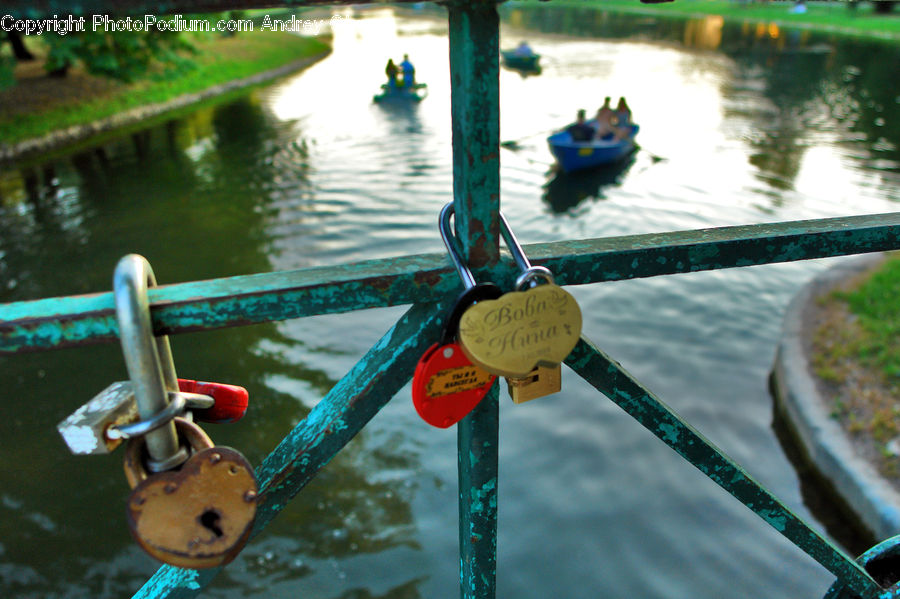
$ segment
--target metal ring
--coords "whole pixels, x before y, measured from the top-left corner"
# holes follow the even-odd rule
[[[205,410],[211,408],[215,405],[215,399],[211,396],[203,394],[179,391],[175,392],[169,391],[168,394],[170,401],[175,401],[175,397],[178,396],[182,397],[185,401],[185,408],[188,410]]]
[[[154,472],[158,472],[170,469],[162,467],[151,460],[147,460],[146,469],[144,462],[144,448],[146,444],[146,437],[139,437],[129,440],[125,453],[123,466],[127,480],[131,489],[148,477],[147,468]],[[179,417],[172,419],[173,426],[177,427],[178,432],[187,442],[194,453],[213,446],[212,440],[198,425]],[[185,455],[185,461],[190,455],[186,447],[180,446],[178,453]]]
[[[555,284],[555,280],[551,271],[547,268],[543,266],[531,266],[522,274],[516,279],[515,289],[518,291],[522,289],[528,281],[532,281],[537,278],[542,278],[550,284]],[[529,286],[534,286],[534,284]]]
[[[186,410],[201,410],[208,409],[214,406],[215,402],[214,398],[203,394],[184,392],[174,392],[168,391],[169,405],[149,419],[142,420],[132,423],[109,426],[105,432],[106,437],[111,440],[122,439],[128,439],[146,434],[161,427],[173,418],[184,414]]]
[[[161,427],[170,422],[173,418],[182,414],[186,407],[186,399],[179,394],[170,394],[174,396],[166,407],[150,418],[128,424],[116,425],[110,426],[106,431],[107,438],[112,439],[128,439],[144,435]]]

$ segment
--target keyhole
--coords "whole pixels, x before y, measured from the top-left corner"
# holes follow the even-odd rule
[[[208,509],[202,513],[199,518],[200,524],[205,528],[211,531],[217,538],[223,536],[223,532],[219,524],[221,519],[220,513],[216,510]]]

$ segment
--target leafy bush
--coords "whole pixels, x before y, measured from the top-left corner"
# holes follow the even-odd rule
[[[146,31],[109,32],[88,30],[83,32],[47,36],[48,54],[44,67],[51,75],[64,76],[68,68],[78,61],[82,62],[89,73],[129,82],[146,76],[159,66],[164,75],[170,77],[192,66],[194,62],[184,55],[194,51],[194,47],[183,33],[151,30]]]

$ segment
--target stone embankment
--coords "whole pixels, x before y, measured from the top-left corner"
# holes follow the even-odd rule
[[[772,384],[777,406],[793,430],[797,442],[809,463],[825,480],[830,482],[839,497],[875,539],[882,540],[900,534],[900,493],[878,471],[877,467],[864,457],[837,420],[832,417],[831,401],[824,396],[822,384],[815,377],[810,362],[811,341],[814,330],[811,316],[817,299],[829,292],[846,280],[874,267],[885,258],[882,254],[847,259],[816,277],[795,296],[787,310],[772,375]]]

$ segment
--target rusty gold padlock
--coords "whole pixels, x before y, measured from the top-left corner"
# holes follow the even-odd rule
[[[509,394],[514,403],[518,404],[559,392],[561,388],[561,367],[558,363],[555,367],[538,366],[524,377],[506,377]]]
[[[258,488],[252,467],[240,453],[228,447],[214,447],[209,437],[196,425],[182,418],[174,418],[179,435],[188,441],[194,453],[178,470],[148,475],[143,464],[144,438],[131,439],[126,449],[125,462],[126,477],[133,489],[128,499],[127,518],[130,531],[141,547],[154,558],[174,566],[189,568],[209,568],[226,564],[233,560],[247,542],[256,514]]]

